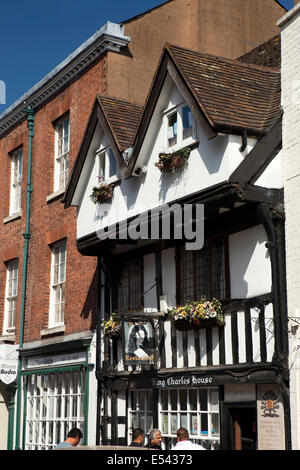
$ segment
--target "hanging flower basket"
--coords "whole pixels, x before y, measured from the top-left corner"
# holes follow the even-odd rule
[[[115,184],[116,183],[112,183],[108,184],[103,183],[98,186],[93,187],[92,193],[90,196],[90,198],[94,204],[98,204],[109,203],[112,201]],[[103,181],[103,177],[98,177],[99,181]]]
[[[102,326],[104,336],[108,337],[112,340],[116,340],[120,337],[121,329],[121,322],[115,318],[116,314],[114,312],[109,319],[105,321],[104,319]]]
[[[160,153],[158,162],[155,163],[155,166],[163,173],[170,173],[176,171],[177,169],[185,167],[187,163],[191,151],[190,147],[187,147],[172,153]]]
[[[168,315],[174,322],[174,326],[178,331],[183,331],[191,329],[210,328],[217,326],[225,326],[221,303],[215,298],[210,301],[202,299],[198,302],[195,301],[186,303],[184,306],[180,306],[171,310],[169,310]]]

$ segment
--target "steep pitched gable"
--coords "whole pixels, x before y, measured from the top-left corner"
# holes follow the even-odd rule
[[[65,207],[69,207],[75,192],[85,162],[86,156],[93,138],[98,122],[105,133],[114,153],[119,170],[122,175],[127,168],[122,154],[127,148],[131,146],[136,132],[143,108],[135,104],[113,98],[97,95],[95,100],[81,145],[71,175],[63,200]]]
[[[134,150],[126,172],[126,177],[130,176],[136,162],[166,76],[169,74],[196,118],[209,138],[215,137],[219,132],[241,135],[245,130],[250,137],[261,138],[279,117],[281,111],[280,102],[281,77],[280,72],[269,68],[240,62],[194,51],[166,44],[149,93],[134,143]]]

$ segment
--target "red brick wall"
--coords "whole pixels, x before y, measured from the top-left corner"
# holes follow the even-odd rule
[[[47,202],[45,198],[53,192],[54,152],[54,121],[68,111],[70,118],[70,168],[74,162],[87,124],[87,122],[96,94],[105,92],[106,85],[105,58],[90,69],[66,89],[36,113],[35,120],[35,135],[33,141],[32,170],[33,191],[31,195],[30,222],[31,237],[29,247],[26,308],[24,338],[25,342],[41,339],[41,330],[48,327],[51,257],[50,244],[64,237],[67,238],[66,302],[65,311],[65,334],[83,331],[95,327],[96,301],[96,259],[79,255],[76,245],[76,208],[72,207],[65,210],[60,198]],[[21,305],[21,290],[24,242],[23,234],[25,230],[28,140],[27,121],[26,121],[0,140],[0,284],[0,336],[3,328],[4,298],[6,273],[5,261],[19,252],[19,276],[17,314],[19,316]],[[3,219],[9,213],[10,161],[9,152],[23,144],[22,218],[3,224]],[[19,318],[18,317],[16,339],[18,343]]]

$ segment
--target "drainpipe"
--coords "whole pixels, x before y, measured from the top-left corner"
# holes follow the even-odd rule
[[[23,346],[24,336],[25,311],[26,295],[27,274],[28,256],[30,233],[30,201],[32,189],[31,178],[32,156],[32,143],[34,135],[34,124],[35,114],[33,110],[29,105],[26,110],[29,131],[28,150],[27,186],[26,207],[26,219],[25,232],[23,236],[25,240],[24,248],[23,265],[22,285],[21,302],[20,324],[19,339],[19,350],[22,350]],[[21,409],[21,372],[22,362],[20,352],[19,354],[18,365],[17,388],[17,400],[16,423],[16,432],[15,449],[20,451],[20,421],[21,417],[20,413]]]

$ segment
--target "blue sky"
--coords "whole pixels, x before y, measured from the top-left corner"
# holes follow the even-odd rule
[[[37,0],[13,0],[6,2],[1,2],[0,11],[0,80],[6,84],[6,103],[1,105],[1,92],[0,96],[0,114],[9,106],[40,80],[79,46],[97,31],[108,20],[118,23],[165,2],[162,0],[83,0],[52,0],[48,2]],[[293,6],[293,0],[282,0],[282,4],[288,9]]]

